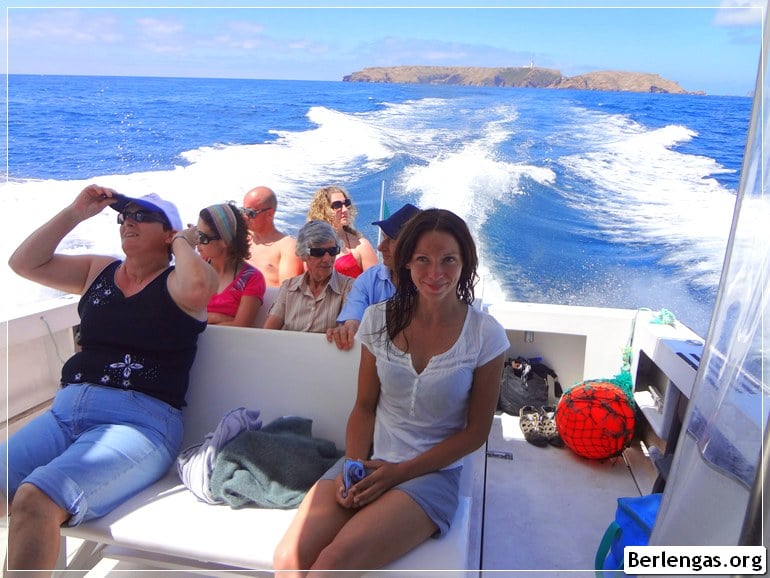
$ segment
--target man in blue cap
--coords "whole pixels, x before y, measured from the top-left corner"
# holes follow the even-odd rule
[[[327,330],[327,340],[336,344],[340,350],[350,350],[354,344],[354,337],[366,308],[372,304],[387,300],[396,292],[393,280],[393,257],[399,232],[408,221],[421,210],[408,202],[386,219],[371,223],[380,227],[383,233],[383,237],[377,248],[382,255],[382,263],[369,268],[356,278],[340,314],[337,318],[337,327]]]

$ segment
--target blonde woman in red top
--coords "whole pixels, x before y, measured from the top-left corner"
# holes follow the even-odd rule
[[[312,200],[308,214],[308,220],[322,220],[331,224],[343,245],[341,254],[337,258],[334,266],[339,273],[354,278],[358,277],[363,271],[377,264],[378,260],[377,254],[370,242],[358,231],[354,228],[353,224],[357,211],[347,191],[339,186],[326,186],[317,190]]]

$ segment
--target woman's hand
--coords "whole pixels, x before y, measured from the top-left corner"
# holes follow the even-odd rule
[[[352,508],[360,508],[372,502],[378,498],[384,493],[404,480],[401,474],[399,464],[392,463],[380,460],[370,460],[363,462],[366,469],[369,472],[364,479],[353,485],[348,492],[348,497],[346,500],[352,502]],[[341,497],[341,491],[337,494]]]
[[[199,239],[199,234],[196,226],[188,223],[188,227],[178,232],[174,236],[174,238],[183,238],[193,249],[197,246]]]
[[[207,305],[211,297],[217,292],[218,280],[217,274],[213,267],[201,258],[196,249],[198,241],[198,232],[196,226],[190,225],[184,229],[174,233],[171,242],[175,263],[174,271],[169,275],[168,284],[170,295],[177,305],[192,316],[202,321],[207,320]]]
[[[343,475],[339,474],[335,480],[338,487],[336,494],[336,499],[339,505],[347,509],[351,509],[356,507],[353,501],[352,486],[350,492],[349,490],[345,496],[345,491],[343,479]]]
[[[116,192],[109,188],[91,184],[83,189],[71,203],[26,238],[9,258],[9,265],[13,271],[23,277],[46,286],[69,293],[82,295],[98,272],[115,258],[95,255],[66,255],[55,251],[65,236],[69,233],[81,222],[98,214],[106,207],[114,203]]]
[[[116,200],[112,197],[117,194],[113,189],[100,186],[95,184],[91,184],[83,189],[73,201],[71,205],[72,210],[76,213],[80,221],[85,220],[99,213],[106,207],[112,204]]]

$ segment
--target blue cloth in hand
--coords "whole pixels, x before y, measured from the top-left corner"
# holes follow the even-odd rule
[[[362,462],[358,460],[346,459],[343,466],[343,481],[344,489],[342,493],[343,497],[347,497],[347,493],[351,486],[360,481],[366,476],[366,471]]]

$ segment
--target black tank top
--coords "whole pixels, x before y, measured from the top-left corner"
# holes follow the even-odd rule
[[[198,335],[206,328],[206,322],[197,320],[178,307],[167,290],[167,277],[175,267],[169,267],[138,293],[127,298],[115,284],[114,277],[121,262],[116,261],[104,268],[81,298],[78,308],[81,320],[79,345],[83,348],[66,362],[62,371],[62,386],[73,383],[88,383],[142,392],[164,401],[177,408],[184,406],[190,371],[196,352]]]

